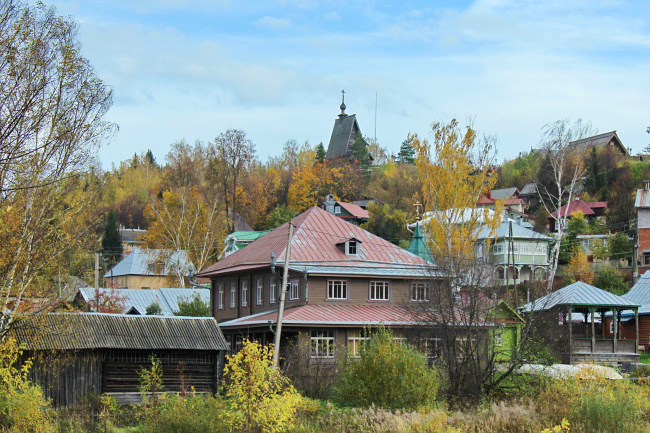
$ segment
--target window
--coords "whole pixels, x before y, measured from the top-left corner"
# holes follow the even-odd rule
[[[340,214],[341,212],[341,206],[337,206],[339,205],[335,206],[334,207],[334,214]]]
[[[503,333],[504,333],[503,329],[499,329],[501,330],[496,331],[495,336],[495,345],[501,346],[504,344]]]
[[[423,340],[424,346],[424,350],[428,358],[439,358],[442,353],[442,346],[440,338],[427,338]]]
[[[262,305],[263,303],[263,280],[258,278],[257,282],[256,293],[256,304],[258,305]]]
[[[141,287],[142,290],[150,290],[150,287]]]
[[[277,298],[276,291],[276,281],[277,281],[275,277],[270,277],[269,301],[271,304],[276,303]]]
[[[358,253],[358,242],[355,240],[348,240],[346,244],[347,248],[347,252],[345,253],[348,255],[357,255]]]
[[[384,281],[370,281],[370,292],[369,299],[376,301],[385,301],[389,300],[389,287],[388,282]]]
[[[505,253],[505,248],[504,244],[496,244],[493,249],[493,253],[496,254],[501,254]]]
[[[248,292],[248,281],[242,281],[241,286],[241,304],[242,308],[247,306]]]
[[[230,308],[235,308],[236,306],[236,289],[237,291],[236,283],[234,282],[232,282],[230,288]]]
[[[413,282],[411,285],[411,301],[420,302],[429,300],[429,287],[428,283],[422,282]]]
[[[360,357],[360,348],[365,342],[370,339],[366,337],[350,337],[348,340],[348,352],[350,356],[355,357]]]
[[[299,293],[299,279],[294,279],[290,281],[289,286],[289,299],[292,300],[297,300],[300,298]]]
[[[310,345],[310,354],[312,358],[334,358],[334,332],[331,331],[311,330]]]
[[[329,280],[328,283],[328,299],[335,300],[343,300],[347,299],[347,281],[343,280]]]
[[[223,309],[224,307],[224,285],[219,283],[218,288],[217,307],[219,309]]]

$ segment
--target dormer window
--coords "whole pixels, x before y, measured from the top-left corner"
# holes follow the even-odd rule
[[[334,207],[334,214],[340,214],[341,212],[341,206],[337,205],[335,206]]]
[[[358,242],[355,240],[350,240],[346,242],[346,254],[349,255],[357,255],[358,253]]]

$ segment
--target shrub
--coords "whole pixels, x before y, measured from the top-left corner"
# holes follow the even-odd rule
[[[228,361],[224,371],[228,384],[226,394],[230,399],[231,408],[230,417],[234,427],[249,432],[255,431],[274,432],[288,431],[292,426],[295,413],[301,400],[300,396],[284,375],[272,366],[272,346],[263,347],[256,342],[244,340],[243,348],[236,355],[226,357]]]
[[[210,310],[208,302],[203,301],[199,293],[195,292],[191,297],[185,297],[178,301],[179,311],[174,313],[177,317],[178,316],[205,317],[210,316]]]
[[[19,359],[22,354],[22,349],[17,346],[15,340],[7,337],[0,347],[0,426],[19,432],[46,432],[53,431],[54,425],[51,408],[40,387],[29,380],[29,374],[32,364],[31,360],[27,360],[19,367]]]
[[[183,397],[176,395],[170,395],[160,403],[158,417],[146,417],[140,426],[141,433],[196,433],[213,432],[217,433],[230,431],[227,419],[228,415],[227,405],[223,399],[219,398],[194,395]]]
[[[424,356],[406,344],[399,344],[395,342],[391,331],[380,326],[372,337],[361,346],[358,359],[349,357],[347,364],[344,368],[334,393],[335,400],[346,406],[367,407],[374,404],[380,408],[409,410],[429,406],[435,401],[438,387],[438,376],[436,370],[428,366]]]

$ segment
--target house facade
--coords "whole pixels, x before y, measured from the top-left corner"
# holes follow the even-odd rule
[[[584,215],[587,220],[596,219],[604,224],[605,222],[607,206],[607,202],[585,202],[578,197],[571,201],[571,202],[564,205],[558,210],[555,211],[548,216],[549,230],[552,233],[557,231],[558,220],[561,223],[564,230],[568,227],[568,221],[575,213],[580,212]]]
[[[396,338],[406,338],[406,329],[414,325],[408,308],[409,304],[428,301],[430,280],[441,276],[434,264],[360,228],[321,208],[313,207],[292,220],[294,227],[289,258],[288,279],[283,325],[283,342],[300,335],[300,339],[309,345],[312,358],[333,358],[346,353],[346,349],[356,351],[365,327],[383,324],[394,329]],[[202,270],[197,276],[211,279],[213,316],[217,319],[232,350],[237,351],[245,337],[268,343],[273,341],[277,320],[282,272],[286,256],[289,222],[264,235],[245,248]]]
[[[323,203],[323,208],[329,212],[346,221],[356,225],[362,224],[368,221],[369,217],[369,212],[357,204],[344,202],[336,200],[332,194],[329,194]]]
[[[185,250],[174,251],[155,249],[144,249],[136,248],[120,261],[103,276],[104,287],[109,288],[132,289],[159,289],[165,287],[175,287],[188,285],[188,279],[191,262]]]
[[[546,279],[549,264],[548,259],[549,248],[552,238],[536,232],[524,226],[521,220],[516,221],[506,218],[497,229],[495,233],[490,233],[488,229],[484,228],[477,238],[477,256],[494,267],[496,284],[517,284],[528,281]]]
[[[637,218],[637,249],[638,247],[637,256],[641,266],[650,266],[650,180],[645,180],[643,189],[637,189],[635,204],[635,211]]]

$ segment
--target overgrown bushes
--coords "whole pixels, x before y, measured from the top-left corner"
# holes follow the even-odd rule
[[[334,393],[335,401],[347,406],[364,408],[372,405],[393,410],[400,409],[411,410],[431,406],[437,398],[438,376],[436,370],[428,366],[423,355],[408,345],[396,343],[390,330],[379,327],[374,335],[361,346],[358,359],[350,357],[342,372]]]

